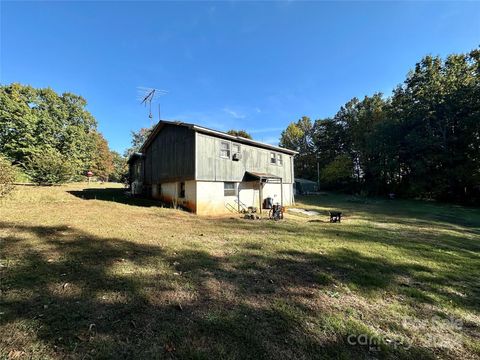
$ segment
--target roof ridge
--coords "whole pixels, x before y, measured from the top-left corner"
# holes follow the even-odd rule
[[[158,133],[164,125],[184,126],[198,132],[203,132],[214,136],[223,137],[229,139],[236,139],[237,141],[252,145],[253,146],[261,147],[293,155],[298,154],[298,152],[293,150],[269,144],[255,140],[235,135],[231,135],[225,132],[208,128],[203,126],[191,123],[187,123],[179,120],[171,121],[173,120],[160,120],[155,126],[149,136],[145,141],[139,151],[143,151],[145,147],[149,145],[152,140]]]

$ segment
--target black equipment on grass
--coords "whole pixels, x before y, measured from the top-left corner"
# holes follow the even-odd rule
[[[281,219],[283,219],[284,215],[283,216],[284,211],[284,207],[277,203],[278,204],[272,205],[272,207],[269,211],[269,218],[274,220],[277,221]]]
[[[334,223],[339,222],[339,223],[341,222],[342,212],[337,212],[331,211],[329,212],[330,216],[330,223]]]

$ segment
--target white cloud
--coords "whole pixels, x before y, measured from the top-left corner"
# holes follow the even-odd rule
[[[223,109],[224,112],[236,119],[244,119],[246,117],[245,115],[240,113],[227,107]]]

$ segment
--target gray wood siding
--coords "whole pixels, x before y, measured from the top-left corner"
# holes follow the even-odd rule
[[[145,151],[145,184],[156,184],[168,181],[195,179],[195,131],[182,126],[178,126],[166,125],[157,135]]]
[[[144,180],[144,165],[143,160],[142,158],[138,158],[134,160],[129,164],[129,179],[132,181],[136,181],[143,182]]]
[[[248,145],[240,144],[242,157],[239,161],[232,161],[232,147],[230,147],[231,152],[230,159],[220,157],[220,143],[225,140],[201,133],[196,133],[196,179],[207,181],[229,181],[240,182],[247,171],[266,173],[281,176],[285,183],[292,183],[292,156],[287,154],[281,153],[283,161],[283,166],[270,164],[270,153],[277,152]],[[231,144],[239,144],[234,141],[230,141]]]

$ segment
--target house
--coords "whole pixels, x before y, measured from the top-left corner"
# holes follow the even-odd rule
[[[287,206],[293,204],[293,185],[294,181],[293,166],[295,151],[210,129],[193,124],[167,121],[162,120],[157,124],[139,152],[132,155],[129,160],[130,181],[133,194],[147,196],[184,207],[197,214],[210,215],[241,211],[255,206],[260,212],[265,198],[271,198],[273,203],[278,203]]]

